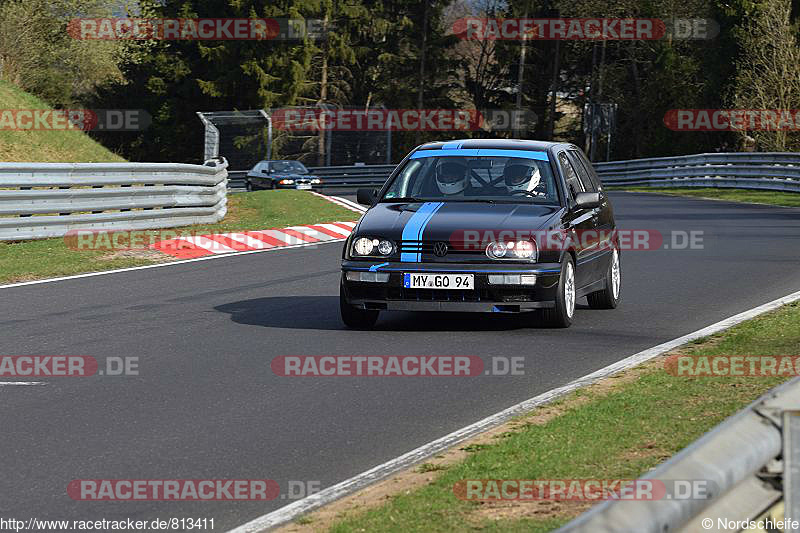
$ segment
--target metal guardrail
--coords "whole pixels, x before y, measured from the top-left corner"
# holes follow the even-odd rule
[[[800,192],[800,153],[772,153],[747,152],[743,153],[718,153],[595,163],[594,167],[604,183],[610,186],[700,187],[735,188],[791,191]],[[392,165],[361,165],[356,166],[314,167],[308,169],[323,180],[323,188],[381,187],[396,166]],[[234,188],[244,188],[244,177],[247,171],[231,171],[231,183]]]
[[[226,215],[227,161],[209,160],[205,165],[162,163],[0,163],[0,240],[5,241],[59,237],[74,229],[151,229],[217,222]]]
[[[372,187],[381,187],[397,165],[357,165],[352,166],[314,167],[308,169],[314,174],[320,177],[323,182],[323,188]]]
[[[309,167],[309,171],[322,179],[323,183],[322,189],[335,188],[381,187],[389,176],[395,165],[356,165],[354,166],[317,167]],[[229,187],[233,190],[245,190],[245,177],[248,171],[229,171]]]
[[[232,190],[245,190],[245,177],[248,172],[243,170],[241,171],[228,171],[228,188]]]
[[[744,153],[719,153],[595,163],[594,167],[604,184],[611,186],[695,187],[736,188],[789,191],[800,192],[800,153],[769,153],[748,152]]]
[[[784,501],[784,516],[800,521],[800,516],[791,515],[798,512],[800,467],[797,463],[800,447],[797,440],[800,418],[800,378],[796,378],[769,392],[745,409],[729,418],[641,479],[663,481],[667,493],[661,499],[608,501],[593,508],[559,529],[557,533],[612,533],[643,532],[658,533],[678,531],[689,532],[708,530],[718,531],[719,520],[745,521],[771,514],[773,518]],[[702,494],[683,494],[687,481],[704,483],[708,490]]]

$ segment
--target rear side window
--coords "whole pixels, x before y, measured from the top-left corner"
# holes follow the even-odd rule
[[[588,182],[584,183],[587,191],[595,192],[601,189],[601,183],[591,163],[581,151],[577,150],[571,150],[572,159],[576,162],[576,165],[583,167],[585,171],[585,174],[588,178]]]
[[[585,190],[579,179],[577,174],[573,166],[570,162],[565,152],[560,152],[558,155],[559,162],[564,174],[568,189],[569,189],[573,199],[579,192],[585,192]]]

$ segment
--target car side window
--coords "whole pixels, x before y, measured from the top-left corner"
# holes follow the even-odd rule
[[[564,174],[567,186],[571,194],[573,200],[578,193],[585,192],[585,190],[573,166],[570,162],[565,152],[560,152],[558,155],[559,162]]]
[[[591,163],[580,150],[573,150],[571,153],[577,163],[585,168],[588,178],[592,185],[591,189],[587,188],[593,192],[602,190],[602,185]]]
[[[590,192],[596,192],[597,189],[594,183],[591,179],[590,174],[588,170],[578,156],[577,151],[571,149],[568,153],[568,157],[571,162],[585,191]]]

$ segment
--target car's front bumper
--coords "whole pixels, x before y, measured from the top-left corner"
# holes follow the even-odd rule
[[[556,263],[520,264],[510,263],[474,264],[440,263],[412,263],[375,261],[371,262],[343,260],[342,265],[342,285],[346,301],[357,308],[365,309],[420,311],[493,312],[519,312],[542,308],[553,307],[560,274],[560,265]],[[462,290],[432,289],[410,289],[403,286],[404,273],[474,273],[474,288]],[[536,283],[532,285],[513,284],[515,285],[489,284],[489,274],[536,274]],[[388,273],[388,282],[368,282],[347,280],[347,271],[375,272]]]

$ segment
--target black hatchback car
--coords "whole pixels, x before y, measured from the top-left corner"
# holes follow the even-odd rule
[[[359,189],[358,202],[370,206],[347,240],[343,252],[340,301],[342,319],[349,328],[372,328],[381,310],[515,313],[535,310],[541,319],[553,327],[568,327],[572,323],[577,299],[586,295],[591,308],[614,309],[620,300],[620,258],[612,207],[590,162],[576,145],[522,140],[491,140],[483,139],[429,143],[416,148],[396,167],[381,190]]]

